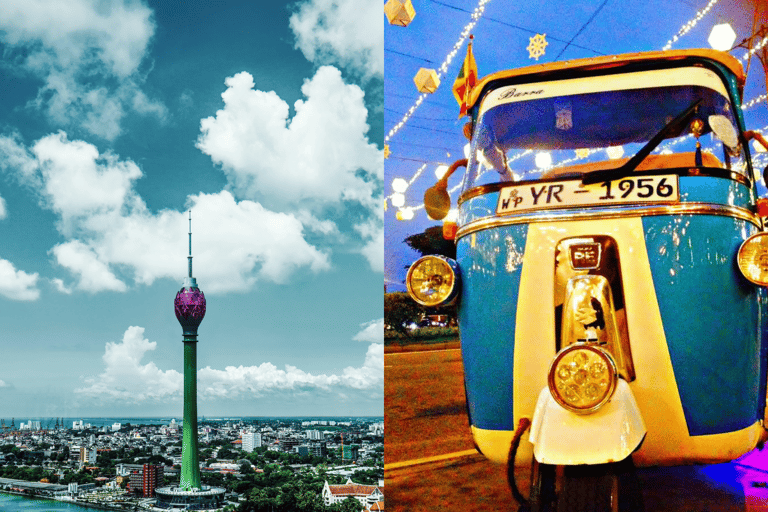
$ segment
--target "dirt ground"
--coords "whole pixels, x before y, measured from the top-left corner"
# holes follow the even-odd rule
[[[409,347],[385,354],[385,491],[387,512],[422,512],[447,509],[464,512],[517,511],[518,505],[512,498],[506,478],[506,468],[490,462],[474,450],[465,410],[463,380],[463,371],[459,349],[449,345],[439,350],[424,350],[419,347]],[[666,511],[697,512],[768,511],[768,447],[763,452],[756,450],[735,461],[726,464],[637,469],[646,512]],[[526,467],[516,470],[516,479],[524,496],[528,495],[529,471]]]

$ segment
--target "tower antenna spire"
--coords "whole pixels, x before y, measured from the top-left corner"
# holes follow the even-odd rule
[[[193,278],[192,269],[192,244],[191,221],[191,208],[189,211],[189,247],[188,264],[188,268],[189,278]]]

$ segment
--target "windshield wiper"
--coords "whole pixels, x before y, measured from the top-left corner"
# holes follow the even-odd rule
[[[688,121],[695,111],[698,106],[703,100],[699,99],[694,102],[684,111],[666,125],[651,139],[629,160],[625,164],[618,168],[594,171],[585,174],[582,178],[582,184],[592,184],[619,179],[629,176],[644,159],[667,137],[678,130]]]

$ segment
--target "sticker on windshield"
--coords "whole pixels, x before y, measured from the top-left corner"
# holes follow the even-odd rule
[[[505,214],[579,206],[597,206],[621,204],[673,203],[679,201],[678,175],[662,175],[660,176],[630,177],[595,184],[585,185],[576,180],[509,186],[501,189],[497,206],[496,214]]]

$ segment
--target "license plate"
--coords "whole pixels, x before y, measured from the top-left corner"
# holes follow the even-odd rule
[[[505,187],[501,189],[497,206],[496,214],[506,214],[578,206],[599,206],[619,204],[679,203],[679,184],[677,175],[659,175],[661,176],[631,177],[596,184],[584,185],[578,180],[527,184]]]

